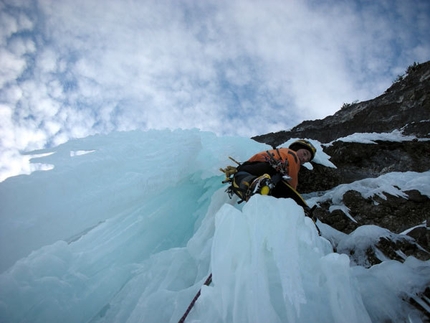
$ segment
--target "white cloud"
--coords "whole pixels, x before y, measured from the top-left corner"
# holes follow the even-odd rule
[[[5,57],[0,68],[1,99],[11,112],[1,131],[14,138],[16,147],[24,150],[63,142],[71,138],[118,130],[159,128],[198,128],[218,133],[249,136],[291,128],[306,119],[322,118],[339,110],[343,103],[372,98],[382,93],[409,64],[430,59],[430,43],[426,36],[429,28],[429,4],[422,0],[413,0],[406,5],[402,0],[373,2],[265,1],[143,1],[123,2],[111,0],[100,2],[83,0],[65,1],[43,0],[35,4],[23,0],[11,10],[5,4],[0,10],[0,53]],[[27,133],[33,133],[38,142],[29,139]]]
[[[0,140],[1,144],[0,148],[4,147],[7,148],[11,148],[14,146],[15,142],[13,136],[13,131],[14,126],[11,120],[12,120],[12,110],[9,106],[1,104],[0,105],[0,128],[2,136],[0,136]]]
[[[0,67],[0,87],[4,86],[8,83],[13,81],[21,75],[26,65],[25,60],[21,58],[14,55],[8,51],[0,47],[0,58],[1,62]]]
[[[0,38],[2,45],[6,39],[7,40],[10,36],[18,31],[18,24],[15,18],[8,13],[4,11],[0,11]]]

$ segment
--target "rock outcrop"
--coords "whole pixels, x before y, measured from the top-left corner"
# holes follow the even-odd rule
[[[405,134],[412,134],[422,138],[430,138],[430,62],[411,65],[407,70],[406,75],[401,77],[382,95],[372,100],[344,105],[338,112],[321,120],[305,121],[290,130],[256,136],[254,140],[276,146],[281,144],[292,137],[316,139],[322,142],[327,143],[355,133],[371,132],[384,133],[399,129]]]
[[[426,172],[430,170],[430,61],[422,64],[414,64],[408,68],[405,75],[400,77],[384,94],[372,100],[344,105],[337,113],[322,120],[306,121],[290,130],[262,135],[252,138],[257,141],[266,143],[275,147],[292,138],[305,138],[317,140],[322,143],[323,151],[331,157],[330,161],[338,168],[330,168],[314,163],[312,172],[303,166],[300,172],[298,191],[305,195],[313,196],[322,194],[342,184],[346,184],[395,172]],[[408,190],[397,196],[385,193],[383,197],[377,195],[365,198],[358,192],[352,189],[343,194],[343,203],[350,211],[349,217],[340,209],[329,211],[334,202],[330,199],[318,204],[313,213],[320,221],[345,234],[352,234],[364,226],[377,226],[391,232],[381,236],[365,250],[337,250],[338,246],[331,241],[335,250],[349,255],[352,263],[356,254],[366,254],[366,262],[355,264],[369,267],[387,259],[402,261],[409,255],[422,260],[430,260],[430,198],[417,190]],[[390,133],[398,132],[405,136],[411,136],[411,140],[393,141],[378,140],[371,143],[346,142],[343,138],[356,133]],[[425,298],[430,296],[430,287],[417,296]],[[430,313],[417,305],[421,309],[425,316],[430,317]],[[408,231],[405,235],[405,230],[416,227]]]

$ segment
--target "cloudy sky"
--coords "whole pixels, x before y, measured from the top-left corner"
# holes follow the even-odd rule
[[[138,129],[197,128],[223,135],[252,136],[291,128],[303,121],[323,118],[338,111],[344,103],[371,99],[381,94],[414,62],[430,61],[430,2],[426,0],[324,0],[7,0],[0,0],[0,181],[7,176],[28,170],[27,160],[20,158],[20,153],[55,146],[68,140],[98,133]]]

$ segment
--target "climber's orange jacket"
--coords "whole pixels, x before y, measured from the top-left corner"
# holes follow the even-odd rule
[[[295,151],[288,148],[279,148],[258,153],[250,158],[248,161],[251,162],[269,162],[273,165],[273,159],[277,162],[281,161],[282,166],[284,175],[288,175],[291,179],[287,182],[295,189],[297,188],[298,180],[298,173],[300,169],[300,162]]]

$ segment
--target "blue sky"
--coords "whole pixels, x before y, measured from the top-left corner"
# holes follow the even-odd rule
[[[21,172],[28,166],[18,153],[60,144],[68,140],[98,133],[139,129],[197,128],[223,135],[251,136],[288,129],[303,121],[323,118],[338,111],[344,103],[371,99],[381,94],[414,62],[423,62],[430,59],[430,2],[426,0],[354,1],[232,0],[179,1],[173,0],[101,0],[2,0],[0,4],[0,178]]]

